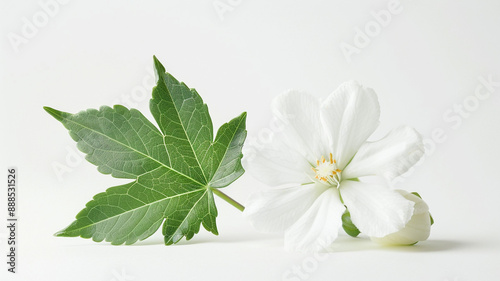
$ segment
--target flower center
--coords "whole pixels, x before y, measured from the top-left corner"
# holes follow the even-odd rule
[[[321,159],[316,161],[316,167],[312,167],[312,169],[315,173],[315,177],[319,182],[336,186],[338,186],[340,182],[340,178],[341,170],[337,168],[337,163],[335,159],[334,160],[331,152],[329,155],[329,159],[325,159],[322,155]]]

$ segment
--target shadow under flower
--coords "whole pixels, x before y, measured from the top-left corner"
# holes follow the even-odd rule
[[[354,239],[346,236],[341,236],[330,246],[325,249],[325,252],[335,253],[336,252],[352,252],[356,251],[379,250],[389,251],[412,252],[435,252],[453,250],[467,246],[472,243],[465,241],[441,240],[426,240],[410,246],[387,246],[378,244],[365,237],[359,237]]]

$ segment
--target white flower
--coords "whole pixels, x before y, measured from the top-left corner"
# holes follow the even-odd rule
[[[246,162],[246,169],[259,180],[272,186],[291,184],[295,185],[254,194],[250,198],[244,213],[258,230],[270,232],[285,232],[285,248],[290,250],[309,251],[318,251],[330,245],[336,238],[342,224],[341,217],[346,205],[351,214],[351,219],[361,232],[371,237],[382,237],[398,231],[404,227],[412,216],[414,202],[406,199],[385,185],[361,182],[357,179],[367,176],[379,175],[391,180],[404,173],[419,160],[423,153],[423,146],[421,137],[415,130],[408,127],[401,127],[392,131],[382,139],[374,142],[367,142],[368,138],[378,126],[380,113],[378,101],[375,92],[371,89],[365,87],[354,81],[343,84],[322,103],[314,97],[303,93],[291,91],[276,98],[273,104],[273,114],[284,123],[284,127],[274,135],[271,141],[258,148],[258,152]]]
[[[375,237],[371,237],[371,240],[380,244],[387,245],[412,245],[420,241],[427,240],[430,234],[431,223],[431,219],[428,206],[420,197],[403,190],[395,190],[407,199],[415,202],[413,214],[410,220],[403,229],[399,230],[399,231],[380,238]]]

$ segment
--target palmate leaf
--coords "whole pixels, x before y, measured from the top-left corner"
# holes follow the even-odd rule
[[[46,111],[62,123],[68,130],[80,150],[86,154],[86,159],[97,166],[100,172],[119,178],[134,179],[130,183],[110,188],[104,192],[96,195],[76,217],[76,221],[55,235],[59,236],[91,238],[97,242],[105,240],[114,244],[131,244],[144,239],[155,233],[162,223],[166,246],[175,243],[185,237],[189,240],[198,232],[201,224],[210,232],[218,234],[216,223],[217,210],[213,198],[213,189],[227,186],[244,173],[241,163],[242,155],[241,151],[246,135],[245,124],[246,112],[220,127],[214,140],[212,123],[207,106],[195,90],[189,88],[169,74],[155,57],[155,67],[159,78],[150,103],[150,110],[158,125],[159,129],[148,120],[140,111],[117,105],[112,108],[104,106],[98,110],[92,109],[72,114],[45,107]]]

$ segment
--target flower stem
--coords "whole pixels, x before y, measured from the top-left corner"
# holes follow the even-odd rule
[[[215,188],[212,189],[212,190],[214,194],[215,194],[233,206],[239,210],[243,212],[243,211],[245,208],[245,207],[227,195],[219,190]]]

